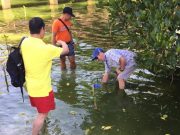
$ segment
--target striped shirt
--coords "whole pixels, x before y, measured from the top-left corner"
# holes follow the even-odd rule
[[[105,72],[108,73],[111,71],[111,68],[120,68],[121,66],[119,62],[120,58],[123,57],[125,58],[126,62],[126,64],[125,69],[130,66],[136,65],[134,58],[137,55],[134,52],[126,50],[116,49],[112,49],[108,50],[105,54],[105,62],[104,60],[105,68]]]

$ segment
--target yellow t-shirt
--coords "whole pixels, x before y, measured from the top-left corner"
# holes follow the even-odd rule
[[[52,59],[56,57],[59,57],[62,52],[62,48],[57,47],[52,45],[45,44],[42,40],[37,38],[30,37],[26,39],[23,42],[21,46],[21,50],[24,63],[25,67],[25,76],[27,89],[29,96],[34,97],[43,97],[48,96],[50,91],[52,90],[51,81],[51,75]]]

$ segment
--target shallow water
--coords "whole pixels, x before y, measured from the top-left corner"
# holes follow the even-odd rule
[[[47,120],[43,130],[43,135],[163,135],[167,134],[176,135],[180,135],[180,97],[179,84],[174,84],[170,87],[170,82],[161,78],[156,78],[148,71],[144,69],[137,69],[127,82],[127,88],[125,91],[127,95],[116,95],[117,85],[116,80],[112,78],[107,86],[103,86],[102,88],[93,90],[92,87],[94,83],[99,83],[99,79],[103,73],[103,65],[97,63],[91,62],[90,56],[92,49],[96,46],[100,46],[106,48],[110,48],[114,46],[108,30],[108,13],[105,8],[100,9],[93,3],[77,3],[73,5],[75,11],[77,24],[76,24],[74,29],[79,35],[77,40],[79,45],[76,50],[78,68],[74,71],[69,70],[65,71],[61,71],[59,67],[59,59],[55,59],[53,63],[52,74],[52,81],[56,99],[56,110],[51,112]],[[27,92],[25,96],[25,103],[22,102],[20,90],[9,86],[10,91],[8,94],[4,79],[4,75],[2,71],[2,65],[1,63],[0,78],[0,135],[29,135],[31,132],[31,125],[37,111],[30,107]],[[22,19],[24,17],[20,12],[22,8],[17,8],[10,11],[14,17],[7,21],[3,16],[0,17],[1,22],[0,27],[1,32],[9,33],[13,32],[27,34],[27,20]],[[47,6],[32,7],[27,9],[28,11],[27,19],[33,16],[41,16],[45,18],[47,25],[47,35],[46,40],[49,41],[50,33],[50,24],[54,18],[58,18],[58,12],[57,7],[51,7]],[[104,131],[103,127],[103,126],[110,129]],[[0,15],[4,14],[0,10]],[[4,50],[4,45],[0,47]],[[58,7],[62,8],[63,4]]]

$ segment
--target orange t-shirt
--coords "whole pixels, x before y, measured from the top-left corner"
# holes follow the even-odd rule
[[[67,29],[62,22],[57,19],[57,20],[54,21],[52,27],[52,32],[55,33],[56,33],[56,41],[61,40],[67,43],[71,41],[72,39],[71,35]],[[64,21],[65,24],[70,28],[72,25],[71,21]]]

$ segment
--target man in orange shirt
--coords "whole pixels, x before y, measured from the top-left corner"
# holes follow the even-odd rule
[[[69,53],[66,55],[64,55],[60,57],[61,63],[61,69],[66,69],[66,57],[67,55],[70,63],[70,67],[71,69],[75,69],[76,67],[75,59],[74,44],[72,37],[72,35],[70,29],[73,24],[71,22],[71,18],[74,17],[75,17],[72,11],[72,8],[68,7],[65,7],[63,10],[63,16],[58,19],[57,19],[53,22],[52,29],[52,44],[56,45],[57,41],[60,40],[66,42],[66,44],[68,44],[69,49]]]

